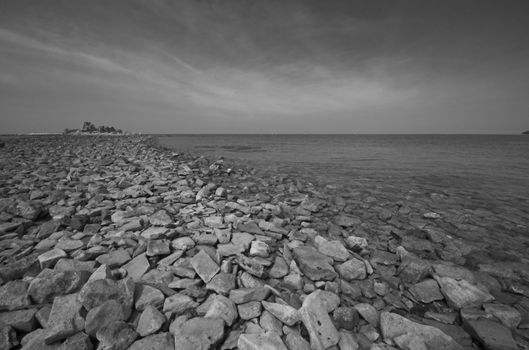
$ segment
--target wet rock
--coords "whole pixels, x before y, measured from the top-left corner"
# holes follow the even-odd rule
[[[486,350],[517,350],[518,348],[509,329],[499,323],[489,320],[481,319],[479,320],[469,320],[464,323],[464,327],[479,344]]]
[[[443,300],[444,298],[440,291],[438,283],[432,279],[427,279],[410,287],[409,290],[412,295],[419,301],[423,303],[430,303],[437,300]]]
[[[265,310],[269,312],[279,320],[283,323],[289,326],[292,326],[298,322],[299,322],[300,317],[297,310],[292,307],[288,305],[263,301],[262,300],[262,304]]]
[[[366,267],[363,261],[353,258],[337,266],[337,270],[341,278],[346,279],[344,280],[350,281],[360,279],[365,279],[367,276]]]
[[[221,295],[216,295],[213,300],[209,308],[204,317],[206,318],[221,319],[225,321],[228,326],[230,326],[234,323],[238,316],[237,308],[234,302],[228,298]]]
[[[294,248],[293,253],[294,257],[302,272],[310,279],[314,281],[325,280],[332,280],[336,277],[336,273],[332,265],[332,259],[313,248],[305,246]]]
[[[224,336],[224,321],[220,319],[202,318],[198,317],[186,321],[174,329],[175,350],[186,350],[207,349],[211,349],[221,341]]]
[[[102,328],[96,333],[96,337],[99,342],[98,350],[126,350],[136,339],[138,335],[128,324],[122,321],[117,321],[112,323],[106,327]]]
[[[442,277],[434,276],[441,288],[442,293],[445,297],[448,303],[453,307],[457,309],[475,307],[491,301],[495,298],[486,291],[481,289],[465,280],[460,280],[458,281],[449,277]]]
[[[266,332],[268,333],[256,334],[241,334],[238,340],[237,345],[239,349],[244,350],[288,350],[278,334],[273,332]]]
[[[191,264],[193,268],[200,277],[207,284],[220,270],[219,266],[211,258],[208,254],[202,250],[194,256],[191,260]]]
[[[158,333],[160,334],[155,334],[136,341],[127,349],[130,350],[166,350],[170,349],[171,350],[175,348],[173,337],[168,333]]]
[[[337,344],[339,340],[339,335],[330,318],[321,299],[314,292],[305,298],[302,306],[299,310],[299,314],[302,321],[309,334],[311,347],[313,349],[322,350]]]
[[[94,337],[99,329],[106,327],[110,324],[116,321],[126,321],[126,315],[120,303],[116,300],[108,300],[102,304],[89,310],[86,316],[85,325],[85,330],[87,334]]]
[[[160,330],[163,325],[166,321],[165,316],[159,311],[155,308],[150,305],[148,305],[141,314],[137,324],[136,332],[142,337],[150,335]]]
[[[25,281],[15,280],[17,281],[11,281],[7,283],[0,287],[0,310],[11,310],[22,307],[27,306],[31,304],[27,294],[29,283]]]
[[[81,314],[82,305],[78,300],[78,294],[70,294],[63,296],[57,296],[54,300],[47,324],[48,325],[47,332],[45,339],[45,343],[50,344],[69,337],[83,330],[85,326],[85,321]]]
[[[336,240],[334,241],[329,241],[319,235],[314,238],[314,243],[319,252],[332,258],[336,261],[346,261],[350,256],[347,250],[341,242]]]
[[[31,281],[28,288],[28,294],[33,301],[40,304],[53,301],[54,297],[73,293],[79,291],[88,279],[90,275],[90,273],[86,271],[56,271],[48,269],[45,269]]]
[[[396,341],[403,344],[408,340],[413,340],[409,337],[415,337],[426,346],[426,349],[462,349],[462,347],[450,337],[437,328],[416,323],[406,318],[396,314],[388,312],[382,312],[380,316],[380,328],[384,339]]]

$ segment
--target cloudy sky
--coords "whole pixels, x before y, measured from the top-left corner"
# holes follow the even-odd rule
[[[125,130],[153,133],[518,133],[529,128],[529,1],[493,0],[368,0],[45,0],[0,0],[0,133],[51,131],[80,127],[83,121],[116,126]]]

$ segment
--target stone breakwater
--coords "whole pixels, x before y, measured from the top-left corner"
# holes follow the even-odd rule
[[[262,176],[251,170],[226,168],[222,161],[178,154],[157,147],[149,138],[49,136],[8,139],[0,152],[0,349],[228,349],[257,350],[280,349],[529,349],[529,269],[525,258],[500,252],[482,253],[477,242],[470,243],[450,234],[453,223],[427,207],[411,208],[401,201],[387,206],[368,195],[360,198],[344,198],[335,187],[320,188],[282,175]]]

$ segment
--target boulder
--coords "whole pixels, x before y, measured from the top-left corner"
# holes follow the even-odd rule
[[[301,246],[293,249],[293,254],[296,262],[305,276],[314,281],[327,280],[332,280],[336,277],[336,273],[332,265],[332,259],[311,247],[305,246]]]
[[[465,280],[459,280],[459,281],[449,277],[444,277],[434,276],[441,288],[441,292],[445,297],[449,305],[457,309],[476,307],[489,302],[495,298],[486,291],[472,284]]]
[[[339,335],[328,314],[322,299],[318,297],[317,293],[313,292],[304,299],[302,307],[298,310],[300,318],[308,332],[309,333],[311,348],[315,350],[323,350],[328,348],[337,344],[339,340]]]
[[[90,273],[86,271],[57,271],[49,269],[45,269],[30,282],[27,293],[34,302],[39,304],[48,302],[52,302],[55,297],[58,296],[74,293],[80,290],[90,276]]]

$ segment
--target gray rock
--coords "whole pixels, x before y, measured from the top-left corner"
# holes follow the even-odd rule
[[[235,275],[230,273],[221,272],[213,277],[209,283],[205,286],[208,290],[212,290],[219,294],[226,295],[233,289],[235,288]]]
[[[147,259],[145,254],[140,254],[121,267],[127,271],[127,276],[131,277],[134,282],[139,282],[144,274],[149,270],[150,266],[149,262]]]
[[[134,299],[135,284],[131,278],[125,278],[125,279],[117,281],[106,279],[91,281],[85,284],[79,293],[79,300],[85,308],[85,309],[89,311],[94,308],[99,306],[110,300],[117,300],[121,305],[126,319],[129,317],[132,307]]]
[[[98,256],[96,259],[100,264],[105,264],[111,268],[120,267],[126,263],[131,259],[130,254],[126,250],[122,249],[118,249],[109,253]]]
[[[90,276],[90,273],[86,271],[56,271],[48,269],[45,269],[31,281],[28,290],[28,294],[34,302],[40,304],[53,301],[54,297],[74,293],[80,290]]]
[[[0,278],[5,282],[13,280],[22,278],[27,271],[38,264],[38,259],[37,261],[38,253],[36,254],[32,254],[17,260],[15,262],[0,266]]]
[[[240,223],[237,225],[237,229],[245,233],[255,234],[259,235],[263,235],[263,231],[259,228],[258,224],[253,221],[249,221],[245,223]]]
[[[148,285],[138,285],[136,289],[135,296],[135,302],[134,300],[136,310],[143,311],[148,304],[157,308],[163,305],[165,298],[164,294],[158,289]]]
[[[378,327],[379,323],[379,313],[376,308],[371,305],[372,304],[364,303],[360,303],[353,306],[358,312],[362,317],[365,320],[375,327]]]
[[[340,349],[341,350],[358,350],[360,349],[360,345],[358,341],[356,336],[349,332],[342,330],[338,333],[340,334],[340,339],[338,344]],[[376,350],[376,348],[370,346],[370,350]],[[413,350],[417,350],[419,349],[415,349]]]
[[[281,256],[276,256],[274,263],[268,274],[270,278],[281,278],[289,274],[289,267],[284,259],[285,258],[279,257]]]
[[[274,332],[266,332],[268,333],[256,334],[241,334],[238,340],[237,346],[241,350],[288,350],[278,334]]]
[[[363,237],[353,236],[348,236],[345,240],[347,247],[354,251],[359,251],[363,249],[367,248],[368,244],[367,239]]]
[[[433,276],[441,287],[441,291],[450,305],[457,309],[475,307],[491,301],[495,298],[486,291],[472,284],[465,280],[460,280],[458,281],[449,277],[445,277]]]
[[[263,301],[262,300],[262,304],[264,308],[283,323],[289,326],[292,326],[298,322],[299,322],[300,318],[297,310],[292,307],[288,305]]]
[[[152,335],[136,341],[127,349],[129,350],[171,350],[175,348],[173,337],[168,333],[160,333],[158,334]]]
[[[239,266],[252,275],[257,276],[255,277],[260,277],[263,275],[264,271],[264,266],[257,261],[256,259],[250,258],[247,257],[243,255],[239,255],[237,261],[239,265]]]
[[[143,231],[142,230],[141,236],[146,239],[148,240],[152,239],[156,239],[160,238],[166,234],[169,230],[169,229],[162,227],[150,227]]]
[[[332,241],[327,240],[321,236],[317,235],[314,240],[314,243],[319,252],[332,258],[336,261],[345,261],[351,256],[345,247],[341,242],[336,240]]]
[[[363,261],[356,258],[353,258],[337,266],[337,270],[341,278],[346,279],[344,280],[350,281],[360,279],[365,279],[367,276],[366,267]]]
[[[337,329],[341,329],[352,330],[356,327],[359,321],[359,313],[355,308],[351,307],[342,306],[335,309],[332,315],[333,322]]]
[[[152,256],[167,255],[171,253],[171,250],[169,245],[169,241],[164,239],[160,239],[158,240],[149,240],[147,244],[147,248],[146,255],[148,256]]]
[[[463,348],[449,336],[444,333],[439,329],[434,327],[416,323],[406,318],[396,314],[388,312],[382,312],[380,316],[380,329],[385,340],[393,340],[404,335],[409,339],[410,336],[416,337],[423,342],[427,349],[452,349],[457,350]],[[404,343],[407,340],[403,338],[399,338],[400,342]]]
[[[296,332],[291,332],[286,335],[285,339],[285,343],[288,349],[291,350],[311,350],[310,344],[298,333]]]
[[[314,292],[305,298],[302,306],[299,310],[300,318],[308,332],[310,337],[311,348],[317,350],[323,350],[328,348],[337,344],[339,340],[339,336],[338,332],[334,326],[321,299]]]
[[[123,308],[120,303],[116,300],[108,300],[102,304],[89,310],[86,316],[85,325],[85,330],[88,335],[95,337],[97,331],[101,328],[106,327],[110,324],[116,321],[126,321],[126,316],[123,311]]]
[[[149,217],[149,221],[152,225],[157,226],[165,226],[170,225],[173,221],[169,214],[164,210],[162,209],[153,214]]]
[[[194,256],[191,260],[191,264],[193,268],[200,277],[207,284],[220,270],[219,266],[215,262],[208,254],[202,250]]]
[[[55,246],[56,249],[58,249],[62,250],[66,252],[70,252],[81,248],[85,245],[81,240],[67,239],[61,239]]]
[[[163,312],[169,312],[177,314],[177,315],[182,313],[189,309],[197,307],[198,305],[192,298],[186,295],[182,294],[175,294],[165,299],[163,308]]]
[[[57,296],[54,300],[47,324],[48,325],[47,334],[45,337],[45,343],[50,344],[67,338],[83,330],[85,326],[85,321],[81,314],[82,305],[78,300],[78,294],[70,294],[63,296]]]
[[[224,321],[221,319],[214,319],[197,317],[184,322],[180,326],[175,328],[174,332],[175,346],[175,350],[186,350],[211,349],[221,341],[224,336]]]
[[[16,333],[12,327],[8,326],[1,326],[0,329],[0,349],[7,350],[8,350],[15,347],[19,344]]]
[[[44,339],[47,335],[47,331],[43,329],[38,329],[28,334],[22,339],[21,343],[22,347],[21,350],[57,350],[61,347],[60,343],[49,344],[49,345],[45,343]]]
[[[63,258],[58,261],[55,265],[54,269],[58,271],[86,271],[93,272],[95,269],[95,261],[81,261],[74,259],[67,259]]]
[[[325,280],[332,280],[337,276],[332,265],[332,259],[325,255],[320,253],[313,248],[305,246],[294,248],[293,252],[295,260],[305,276],[314,281]]]
[[[38,309],[22,309],[24,310],[19,310],[0,313],[0,327],[10,326],[11,327],[18,331],[27,332],[33,331],[36,327],[35,320],[35,315]]]
[[[502,304],[484,304],[483,307],[485,311],[493,315],[498,319],[506,326],[512,329],[517,328],[520,323],[522,319],[522,315],[518,310],[511,306]]]
[[[517,350],[518,347],[512,336],[511,331],[506,327],[496,322],[489,320],[481,319],[479,320],[469,320],[464,322],[464,327],[479,344],[486,350]]]
[[[96,338],[100,343],[97,349],[100,350],[126,350],[136,339],[138,335],[128,324],[122,321],[117,321],[112,323],[106,327],[100,329],[96,334]]]
[[[136,328],[136,332],[142,337],[150,335],[160,330],[163,325],[166,321],[165,317],[162,313],[152,306],[148,305],[141,314],[139,318],[137,327]]]
[[[421,282],[417,283],[409,288],[410,293],[419,301],[423,303],[430,303],[437,300],[443,300],[444,296],[442,295],[438,284],[434,279],[428,279]]]
[[[270,288],[260,287],[255,288],[248,288],[234,289],[229,292],[229,297],[233,302],[237,304],[241,304],[246,303],[252,301],[260,301],[264,300],[269,296],[270,292]]]
[[[252,256],[264,257],[265,258],[269,256],[270,252],[270,247],[266,243],[259,240],[251,241],[251,245],[249,255]]]
[[[240,318],[243,320],[249,320],[260,316],[261,314],[261,303],[257,301],[252,301],[247,303],[241,304],[237,306],[237,310]]]
[[[234,323],[238,316],[237,308],[234,302],[228,298],[224,296],[220,295],[216,295],[213,300],[209,308],[204,317],[206,318],[221,319],[225,321],[228,326],[230,326]]]
[[[189,237],[185,236],[186,237],[180,237],[173,240],[172,239],[171,245],[174,249],[179,250],[187,251],[195,246],[195,241]]]
[[[61,249],[57,248],[50,250],[38,256],[38,259],[41,269],[50,268],[52,268],[59,259],[67,257],[67,255],[65,251]]]
[[[361,220],[358,218],[350,216],[344,215],[338,215],[333,220],[336,225],[344,227],[350,227],[361,224]]]
[[[27,294],[29,283],[25,281],[18,280],[14,281],[11,281],[7,283],[0,287],[0,310],[11,310],[22,307],[30,305],[31,303]]]
[[[59,350],[93,350],[93,346],[91,341],[88,335],[82,332],[80,332],[67,338],[60,346]]]

